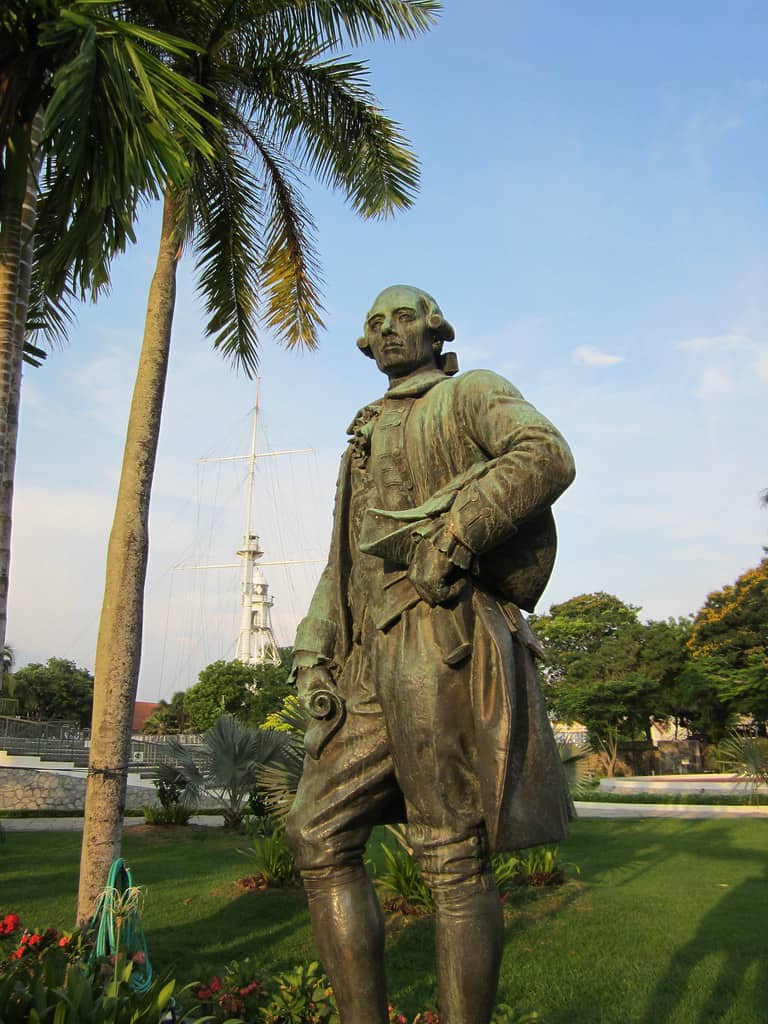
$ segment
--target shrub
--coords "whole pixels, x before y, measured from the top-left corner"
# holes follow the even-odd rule
[[[523,850],[512,856],[515,863],[513,877],[516,884],[535,887],[557,885],[561,884],[564,880],[566,867],[571,867],[577,874],[580,870],[574,865],[569,865],[560,860],[557,848],[536,847],[528,850]]]
[[[113,962],[109,960],[88,958],[93,945],[79,932],[59,934],[55,929],[35,930],[23,929],[17,915],[7,914],[0,923],[0,1017],[4,1024],[26,1024],[31,1021],[54,1021],[58,1024],[157,1024],[172,1007],[176,983],[168,974],[155,979],[146,991],[138,992],[130,985],[134,965],[133,960]],[[193,1020],[188,1014],[178,1013],[175,1019],[180,1023]]]
[[[250,815],[245,818],[243,822],[243,830],[246,835],[250,837],[257,837],[270,836],[281,827],[280,823],[268,814],[261,815]]]
[[[254,858],[257,873],[261,875],[266,884],[272,886],[294,885],[298,883],[299,877],[292,854],[286,843],[284,832],[281,828],[275,828],[270,834],[254,835],[252,842],[252,851],[250,855]]]
[[[421,915],[431,913],[433,909],[432,896],[424,881],[415,858],[404,848],[391,849],[383,844],[381,848],[384,864],[375,874],[375,881],[384,895],[383,903],[386,909],[399,911],[405,914]]]
[[[183,826],[187,825],[194,812],[194,808],[177,804],[169,807],[152,805],[146,805],[141,808],[146,824],[154,825]]]
[[[207,983],[194,989],[198,1004],[198,1011],[210,1015],[209,1019],[219,1022],[230,1020],[233,1016],[262,1024],[329,1024],[339,1021],[330,984],[317,962],[298,966],[293,970],[265,981],[254,968],[251,959],[229,963],[222,977],[215,976]]]

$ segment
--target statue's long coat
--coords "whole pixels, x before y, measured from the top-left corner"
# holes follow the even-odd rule
[[[433,368],[390,389],[384,398],[360,411],[350,429],[353,444],[343,457],[338,480],[330,558],[296,638],[297,664],[309,664],[307,654],[329,663],[337,678],[360,631],[355,619],[362,607],[375,614],[385,577],[382,559],[361,553],[357,547],[364,507],[404,509],[424,504],[458,477],[479,468],[481,473],[457,488],[454,500],[435,520],[474,554],[471,685],[484,820],[493,850],[514,849],[561,839],[566,833],[570,808],[562,768],[546,713],[533,659],[537,644],[518,606],[531,610],[547,581],[555,554],[555,535],[550,506],[574,478],[572,453],[558,431],[503,378],[483,369],[452,378]]]

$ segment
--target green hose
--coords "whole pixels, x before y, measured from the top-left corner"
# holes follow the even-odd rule
[[[134,886],[131,871],[122,859],[118,857],[111,866],[106,886],[101,892],[89,928],[96,936],[91,961],[112,956],[117,961],[119,951],[133,962],[129,983],[130,988],[137,992],[145,992],[151,987],[152,971],[140,914],[141,899],[142,895],[140,889]]]

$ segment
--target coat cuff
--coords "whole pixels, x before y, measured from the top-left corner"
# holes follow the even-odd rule
[[[477,484],[470,484],[457,498],[452,507],[445,517],[445,528],[458,542],[475,555],[481,555],[499,543],[499,526],[503,523],[503,539],[507,539],[516,533],[517,529],[509,520],[509,514],[495,507]]]
[[[299,623],[294,644],[294,650],[304,652],[314,652],[329,661],[333,654],[337,628],[334,622],[312,616],[307,616]]]

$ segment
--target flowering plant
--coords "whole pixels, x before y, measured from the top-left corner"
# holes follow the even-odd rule
[[[35,964],[52,953],[66,962],[72,962],[82,957],[83,947],[82,937],[78,931],[71,933],[59,932],[54,928],[37,930],[23,927],[19,916],[14,913],[8,913],[0,921],[0,975],[18,966],[19,961],[23,961],[28,968],[33,968]]]
[[[0,1019],[3,1024],[27,1024],[31,1021],[65,1021],[69,1024],[155,1024],[167,1018],[175,992],[180,1002],[190,997],[184,990],[178,991],[175,980],[167,974],[155,979],[145,991],[137,992],[130,986],[131,974],[143,952],[115,964],[113,958],[88,960],[92,945],[79,931],[60,933],[54,928],[34,930],[23,927],[18,915],[10,913],[0,920]],[[200,1019],[185,1013],[177,1013],[175,1019],[180,1024]]]
[[[192,987],[192,992],[198,1001],[200,1007],[215,1020],[223,1020],[234,1016],[248,1021],[257,1019],[258,1012],[265,990],[265,985],[254,969],[250,958],[240,962],[234,961],[227,966],[222,977],[215,975],[206,983]]]

